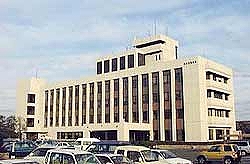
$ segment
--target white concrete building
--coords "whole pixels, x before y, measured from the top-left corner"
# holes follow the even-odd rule
[[[133,44],[133,49],[121,53],[114,56],[106,56],[97,60],[96,69],[96,75],[76,80],[69,80],[56,83],[46,83],[45,80],[33,78],[29,80],[22,80],[18,82],[17,93],[17,115],[26,119],[27,123],[27,128],[26,132],[27,138],[36,138],[45,134],[53,138],[63,139],[67,138],[90,137],[96,137],[102,139],[111,139],[127,141],[142,140],[181,141],[189,142],[221,140],[223,135],[235,133],[235,115],[233,85],[233,74],[232,69],[199,56],[186,59],[177,59],[177,54],[178,42],[164,35],[157,35],[143,39],[136,39]]]

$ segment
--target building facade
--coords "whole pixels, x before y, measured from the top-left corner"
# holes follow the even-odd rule
[[[42,79],[33,78],[28,80],[19,80],[17,88],[17,115],[23,117],[26,122],[27,128],[25,132],[27,138],[37,138],[42,135],[46,135],[56,139],[65,139],[83,137],[95,137],[103,139],[129,141],[148,140],[173,141],[196,142],[222,140],[224,135],[235,133],[235,116],[233,86],[233,74],[232,69],[199,56],[183,59],[177,59],[178,42],[164,35],[156,35],[142,39],[135,39],[132,49],[116,55],[106,56],[96,60],[96,75],[78,80],[69,80],[56,83],[48,83]]]

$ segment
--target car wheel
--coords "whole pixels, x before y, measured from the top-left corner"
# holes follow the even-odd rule
[[[199,164],[206,164],[206,158],[203,156],[199,156],[197,159]]]
[[[224,164],[233,164],[233,162],[232,158],[227,157],[227,158],[224,159]]]
[[[247,155],[246,151],[243,151],[241,152],[242,156],[246,156]]]

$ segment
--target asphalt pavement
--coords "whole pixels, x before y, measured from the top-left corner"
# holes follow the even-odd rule
[[[169,150],[174,153],[179,157],[191,160],[194,164],[196,159],[196,158],[199,154],[199,152],[197,151],[189,150],[181,149],[183,150],[172,149],[174,150]],[[250,164],[250,155],[242,157],[241,164]],[[211,163],[214,164],[216,164],[216,162]]]

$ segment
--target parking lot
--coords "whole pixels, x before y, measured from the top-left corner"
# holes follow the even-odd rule
[[[195,164],[195,160],[196,158],[199,154],[199,152],[198,151],[186,150],[175,149],[171,150],[172,152],[176,154],[176,155],[181,157],[184,158],[188,159],[194,162]],[[250,162],[250,155],[244,157],[242,157],[241,164],[249,164]]]

